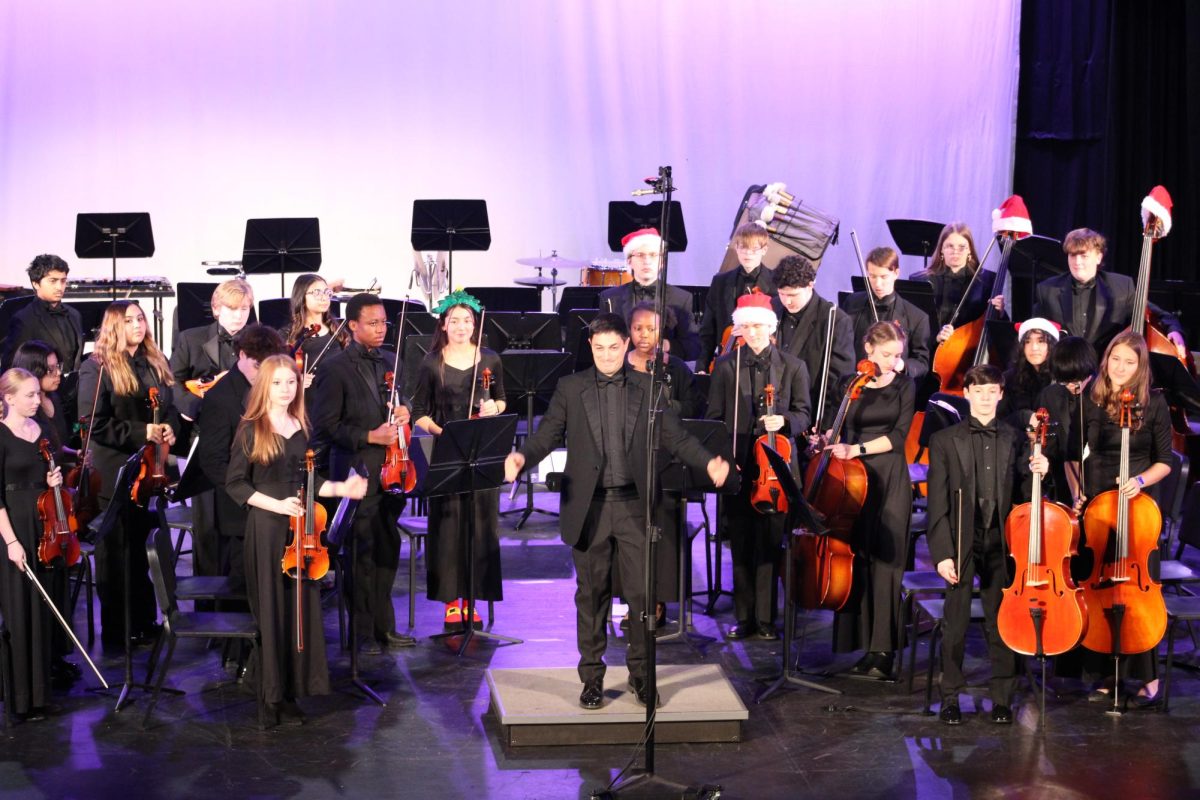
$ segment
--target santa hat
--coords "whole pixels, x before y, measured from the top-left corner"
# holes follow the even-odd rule
[[[1144,198],[1141,204],[1141,215],[1143,226],[1148,225],[1150,214],[1162,221],[1162,227],[1160,237],[1168,234],[1172,225],[1172,219],[1171,212],[1173,204],[1170,195],[1162,185],[1157,185],[1151,189],[1149,194]]]
[[[1031,219],[1025,204],[1021,196],[1014,194],[1005,200],[998,209],[994,209],[992,213],[992,233],[1010,232],[1016,234],[1018,238],[1024,238],[1033,234]]]
[[[760,323],[765,325],[773,332],[777,326],[778,319],[772,305],[770,296],[755,288],[753,292],[743,295],[738,298],[736,307],[732,314],[732,319],[735,325]]]
[[[636,249],[648,245],[657,251],[661,248],[662,239],[657,229],[653,228],[643,228],[628,234],[622,238],[621,242],[623,249],[623,253],[626,258]]]
[[[1060,339],[1061,326],[1054,322],[1044,318],[1038,317],[1034,317],[1015,325],[1018,335],[1018,340],[1022,340],[1027,333],[1034,330],[1041,331],[1052,340],[1056,342]]]

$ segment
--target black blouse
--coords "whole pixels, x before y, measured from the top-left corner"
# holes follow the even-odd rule
[[[1121,428],[1089,397],[1083,402],[1088,455],[1085,461],[1086,495],[1091,496],[1116,487],[1120,464]],[[1172,431],[1168,405],[1161,391],[1152,391],[1140,428],[1131,432],[1130,441],[1129,476],[1135,476],[1155,464],[1172,464]]]

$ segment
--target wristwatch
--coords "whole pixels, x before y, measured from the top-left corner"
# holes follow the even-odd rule
[[[859,454],[865,456],[867,453],[866,445],[861,441],[858,446]]]

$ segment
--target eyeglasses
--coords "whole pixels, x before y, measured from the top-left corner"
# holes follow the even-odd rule
[[[735,247],[735,251],[741,253],[753,253],[764,252],[767,250],[767,246],[755,246],[737,245]]]
[[[960,253],[965,252],[969,249],[969,246],[965,244],[954,245],[950,244],[944,244],[941,251],[949,253],[954,252]]]
[[[632,260],[636,260],[651,261],[656,260],[660,257],[660,253],[657,250],[652,252],[635,252],[630,254],[629,258]]]
[[[316,289],[306,291],[307,296],[318,298],[324,297],[325,298],[331,298],[334,293],[328,289],[320,290]]]

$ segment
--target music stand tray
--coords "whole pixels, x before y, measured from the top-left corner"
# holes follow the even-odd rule
[[[886,224],[899,252],[904,255],[919,256],[923,258],[923,268],[927,268],[929,259],[932,254],[945,223],[923,220],[901,219],[888,219]]]
[[[505,392],[511,400],[510,407],[523,398],[526,402],[526,436],[533,433],[535,400],[543,400],[551,395],[559,379],[569,373],[573,358],[572,354],[556,350],[527,350],[523,351],[508,351],[501,354],[503,368]],[[524,508],[500,512],[501,516],[517,513],[522,514],[515,527],[518,531],[535,511],[548,516],[557,516],[559,512],[536,508],[533,501],[533,481],[526,477],[526,504]]]
[[[490,248],[491,237],[486,200],[464,200],[435,199],[431,200],[413,200],[411,242],[412,248],[417,251],[447,251],[447,285],[453,288],[453,255],[455,251],[485,251]]]
[[[661,223],[662,201],[654,201],[645,205],[632,201],[610,201],[608,209],[608,233],[607,238],[611,251],[618,252],[622,251],[621,239],[633,231],[645,228],[657,228]],[[681,202],[672,199],[669,210],[669,239],[667,243],[669,252],[681,252],[686,250],[688,242]]]
[[[284,273],[318,273],[322,261],[319,219],[315,218],[291,218],[247,219],[246,224],[242,260],[244,274],[265,274],[278,272],[281,280],[281,294],[286,294],[284,287]]]
[[[463,495],[473,498],[476,493],[499,488],[504,481],[504,461],[511,452],[516,430],[517,414],[506,414],[501,416],[447,421],[434,444],[433,454],[423,484],[423,494],[426,498]],[[467,543],[463,550],[468,566],[467,606],[464,612],[462,630],[436,635],[430,638],[437,639],[459,636],[464,637],[457,655],[462,656],[473,636],[519,645],[522,640],[493,633],[489,630],[475,631],[473,621],[475,605],[474,513],[467,513],[467,525],[463,531]]]
[[[116,264],[117,258],[148,258],[154,256],[155,246],[149,212],[121,212],[117,213],[77,213],[75,244],[76,257],[84,259],[97,258],[112,258],[113,300],[117,299],[117,271]]]
[[[500,352],[511,350],[560,350],[562,343],[561,321],[556,313],[496,312],[485,315],[484,334],[494,350]]]

